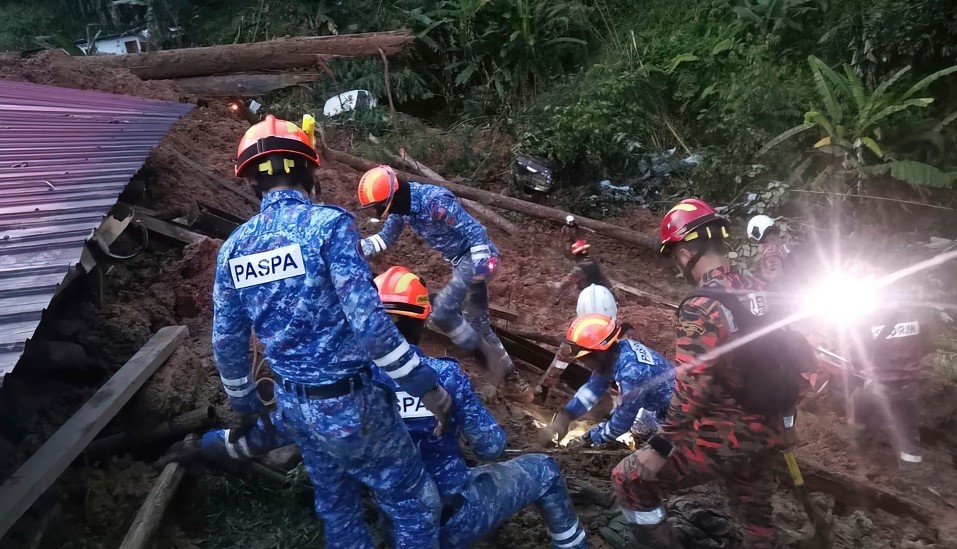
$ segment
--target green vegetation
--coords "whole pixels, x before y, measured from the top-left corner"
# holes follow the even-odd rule
[[[635,176],[647,155],[674,148],[681,154],[700,153],[705,161],[692,176],[673,176],[670,192],[691,189],[729,200],[752,182],[783,181],[790,187],[837,191],[907,185],[953,187],[957,172],[951,152],[957,144],[954,60],[957,53],[957,15],[949,0],[852,0],[841,4],[824,0],[650,0],[639,5],[621,0],[399,0],[389,3],[366,0],[157,0],[115,3],[104,0],[40,0],[32,5],[0,3],[0,18],[17,22],[0,32],[0,49],[28,48],[32,34],[70,33],[85,36],[87,22],[107,31],[146,23],[148,9],[158,24],[183,27],[177,42],[192,45],[260,40],[286,35],[347,33],[412,27],[420,39],[412,57],[390,62],[390,86],[398,108],[440,127],[497,127],[511,133],[518,149],[560,162],[563,185],[590,184],[604,177],[620,182]],[[331,68],[335,77],[316,84],[311,95],[280,93],[270,102],[281,110],[314,109],[337,92],[358,87],[372,90],[384,105],[386,84],[380,60],[336,61]],[[391,135],[409,136],[410,125],[383,112],[350,118],[345,124],[388,141]]]

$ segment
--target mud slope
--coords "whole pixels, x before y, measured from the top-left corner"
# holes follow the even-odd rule
[[[151,381],[111,428],[136,427],[204,405],[224,403],[210,349],[211,291],[217,240],[184,248],[157,238],[146,254],[114,267],[104,278],[102,305],[92,283],[61,309],[59,339],[84,343],[104,376],[116,370],[155,330],[170,324],[187,324],[191,337]],[[796,453],[824,470],[848,476],[914,502],[923,518],[840,501],[834,506],[838,527],[838,547],[957,547],[953,534],[954,512],[919,483],[900,481],[897,473],[883,465],[868,465],[847,442],[842,419],[824,403],[816,402],[801,417],[802,444]],[[175,125],[138,176],[147,190],[135,199],[142,205],[171,216],[185,214],[197,199],[242,217],[251,215],[257,206],[241,196],[244,185],[230,176],[235,145],[246,124],[230,116],[222,104],[195,109]],[[180,547],[283,546],[281,532],[298,532],[304,542],[319,536],[318,524],[310,515],[308,498],[282,497],[282,509],[258,507],[255,498],[276,496],[273,490],[220,477],[211,477],[186,489],[180,507],[205,511],[177,514],[160,545]],[[574,313],[574,297],[558,299],[544,284],[561,279],[573,265],[559,248],[556,225],[525,220],[524,234],[508,237],[491,228],[492,237],[502,252],[502,270],[491,286],[493,302],[518,312],[520,326],[558,336]],[[62,537],[84,547],[116,547],[156,471],[138,460],[124,458],[90,466],[67,476],[52,496],[63,503]],[[4,461],[1,471],[8,474],[96,389],[96,383],[76,385],[19,375],[3,388],[0,411],[16,427],[0,436]],[[0,58],[0,77],[171,100],[179,99],[177,90],[152,82],[145,84],[124,71],[78,71],[56,52],[29,59]],[[576,494],[576,504],[595,547],[608,547],[597,532],[613,514],[609,472],[621,455],[555,454]],[[593,250],[615,280],[672,298],[680,292],[668,267],[650,252],[590,234]],[[954,401],[953,386],[935,378],[925,382],[940,412],[926,418],[929,431],[940,434],[929,442],[927,477],[944,497],[957,502],[954,466],[953,408],[941,409]],[[480,381],[476,384],[509,434],[511,449],[532,448],[535,431],[571,392],[567,386],[551,395],[545,407],[510,401]],[[666,308],[648,305],[629,295],[620,295],[622,318],[633,324],[640,339],[669,355],[673,355],[674,312]],[[407,265],[437,286],[449,276],[448,266],[408,233],[397,246],[372,262],[377,271],[394,264]],[[546,547],[548,534],[535,513],[527,510],[503,527],[486,547]],[[357,171],[332,162],[323,164],[321,175],[322,199],[352,209]],[[804,523],[803,513],[783,482],[774,501],[781,526],[797,532]],[[614,222],[643,231],[654,231],[658,221],[645,211],[630,210]],[[693,490],[689,496],[716,508],[725,504],[717,485]],[[426,345],[431,352],[456,354],[446,343],[435,338]],[[363,215],[357,216],[364,235],[376,230]],[[50,535],[43,546],[58,547],[57,535]],[[589,420],[575,425],[587,429]]]

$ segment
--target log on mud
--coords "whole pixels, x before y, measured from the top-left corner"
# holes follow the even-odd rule
[[[909,517],[924,524],[930,524],[936,513],[932,510],[915,500],[886,488],[841,472],[824,469],[805,460],[798,460],[808,490],[831,494],[839,502],[848,506],[869,509],[878,508],[894,515]],[[780,466],[784,477],[789,477],[782,458]]]
[[[397,171],[398,178],[403,181],[413,181],[441,186],[445,187],[461,198],[474,200],[482,204],[564,224],[569,213],[564,211],[464,185],[422,177],[402,171]],[[611,238],[657,251],[659,246],[659,240],[654,236],[640,233],[612,224],[579,216],[574,216],[579,225]],[[341,151],[323,147],[324,158],[344,164],[359,170],[367,170],[379,164]]]
[[[467,199],[462,199],[463,205],[468,209],[473,211],[476,215],[484,221],[498,228],[509,235],[517,235],[520,231],[516,226],[489,208],[480,203]],[[396,161],[401,163],[413,172],[429,178],[448,183],[448,180],[427,166],[419,162],[404,152],[402,150],[400,155],[389,155]]]
[[[123,432],[96,439],[86,448],[84,454],[88,460],[95,460],[119,453],[128,453],[151,445],[182,438],[191,433],[203,432],[211,426],[216,417],[215,407],[208,406],[185,413],[153,427],[135,432]]]
[[[302,84],[312,83],[322,78],[322,74],[301,72],[286,72],[284,73],[247,73],[210,76],[200,76],[185,78],[180,78],[164,81],[173,85],[185,93],[202,97],[257,97],[281,89]]]
[[[358,57],[379,56],[381,50],[388,56],[398,55],[410,48],[414,41],[414,34],[409,29],[388,32],[314,37],[298,37],[243,44],[235,44],[157,51],[133,54],[74,57],[69,60],[77,64],[108,68],[127,69],[140,79],[171,79],[255,71],[285,71],[312,67],[337,57]]]
[[[150,540],[161,524],[164,515],[180,484],[185,473],[185,468],[180,462],[171,462],[166,465],[138,511],[124,539],[121,544],[120,549],[145,549],[150,546]],[[187,441],[197,439],[199,435],[191,434],[186,437]]]

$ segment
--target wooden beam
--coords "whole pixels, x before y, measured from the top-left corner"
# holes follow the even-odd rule
[[[455,183],[427,178],[400,171],[395,171],[401,181],[413,181],[441,186],[445,187],[461,198],[474,200],[482,204],[564,224],[567,216],[572,215],[567,212],[492,192]],[[578,224],[599,234],[649,249],[657,252],[660,242],[656,236],[641,233],[616,225],[580,216],[574,216]],[[358,170],[367,170],[378,165],[378,164],[362,158],[323,146],[323,158],[345,164]]]
[[[520,314],[504,307],[498,306],[494,304],[489,304],[489,312],[491,316],[502,319],[508,321],[513,321],[517,320],[520,316]]]
[[[147,229],[167,237],[177,240],[186,244],[194,244],[202,242],[209,238],[190,230],[183,226],[158,219],[136,210],[134,222],[138,223]]]
[[[498,228],[507,234],[512,235],[519,234],[519,228],[491,209],[475,201],[464,198],[460,200],[466,208],[471,210],[480,218],[484,221]],[[400,150],[400,155],[389,154],[394,160],[401,163],[406,166],[414,172],[426,177],[440,181],[448,182],[448,180],[427,166],[419,162],[407,154],[404,150]]]
[[[678,305],[665,300],[663,297],[643,291],[628,285],[609,279],[613,287],[635,296],[649,300],[654,303],[678,310]]]
[[[185,467],[179,462],[171,462],[166,465],[138,511],[124,539],[121,544],[120,549],[144,549],[148,547],[151,539],[160,525],[163,517],[180,484],[185,472]],[[184,441],[194,441],[200,437],[195,434],[189,434]]]
[[[188,334],[186,326],[175,326],[161,329],[118,371],[32,456],[0,487],[0,538],[4,535],[41,494],[47,490],[70,464],[184,340]]]
[[[517,358],[539,369],[543,372],[547,371],[556,353],[507,330],[497,327],[492,327],[499,337],[510,356]],[[577,389],[587,382],[591,374],[587,369],[573,362],[569,364],[562,374],[562,379],[568,383],[572,388]]]
[[[935,513],[928,507],[904,494],[898,494],[886,488],[841,472],[825,469],[800,458],[798,461],[808,490],[832,494],[837,501],[849,506],[867,509],[881,509],[893,515],[905,516],[929,525],[933,520]],[[784,477],[789,477],[783,458],[777,466]]]

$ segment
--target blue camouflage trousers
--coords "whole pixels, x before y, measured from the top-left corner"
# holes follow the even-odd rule
[[[504,347],[490,325],[488,285],[490,278],[479,281],[473,280],[474,268],[470,257],[466,255],[452,262],[452,277],[433,300],[433,311],[431,317],[437,327],[444,333],[458,346],[466,350],[473,351],[478,347],[480,338],[504,350]]]
[[[488,535],[499,525],[527,506],[535,504],[543,516],[552,541],[551,546],[555,549],[582,549],[587,547],[586,536],[572,505],[564,479],[555,460],[543,454],[527,454],[505,462],[489,464],[470,469],[470,481],[459,502],[460,506],[442,525],[440,532],[441,548],[446,549],[457,549],[466,548]],[[454,499],[446,505],[455,505]]]
[[[315,487],[315,511],[324,522],[325,546],[330,549],[372,549],[375,545],[364,521],[361,500],[363,484],[371,490],[383,512],[389,516],[394,527],[393,538],[397,549],[437,548],[440,505],[439,495],[433,480],[425,471],[420,457],[396,409],[394,392],[367,377],[362,388],[346,396],[332,399],[311,399],[276,388],[276,397],[286,426],[301,450],[303,461]]]

